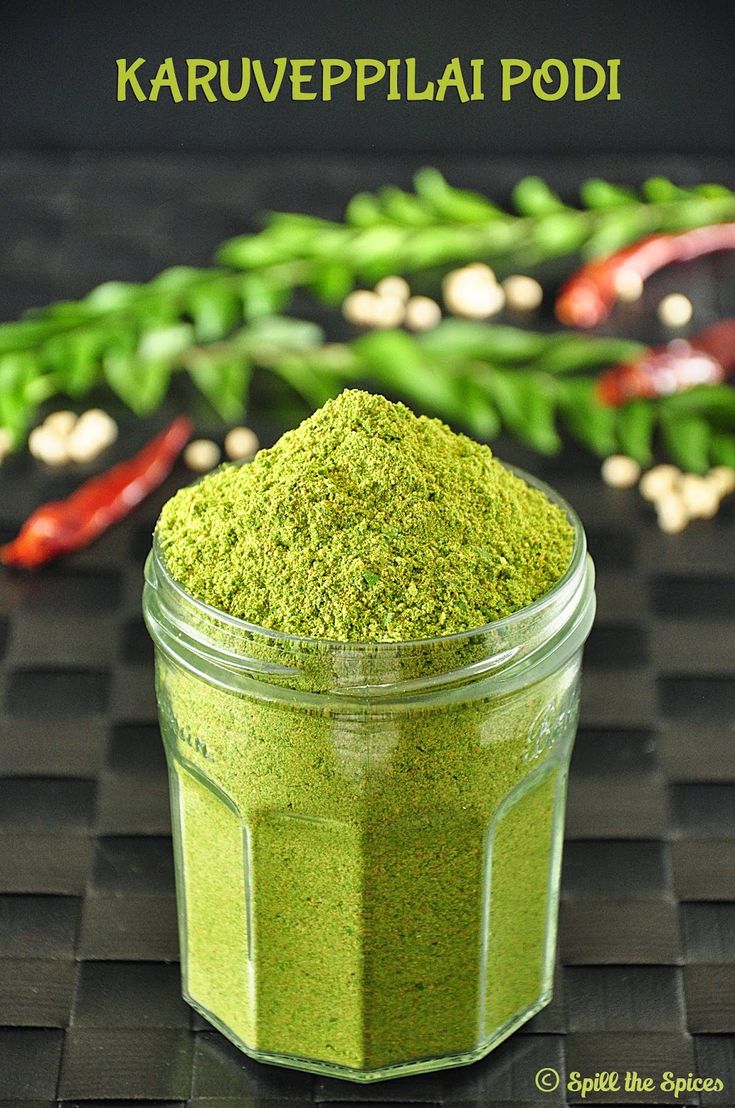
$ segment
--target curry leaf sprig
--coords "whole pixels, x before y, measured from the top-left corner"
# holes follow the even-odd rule
[[[370,332],[346,344],[325,343],[319,327],[289,318],[265,319],[236,333],[230,341],[188,353],[183,362],[188,368],[200,358],[236,364],[241,357],[281,377],[312,407],[317,408],[351,382],[364,381],[469,430],[479,438],[492,439],[502,429],[542,454],[555,454],[562,446],[560,430],[601,458],[621,450],[645,465],[651,463],[656,445],[660,442],[671,458],[689,472],[704,472],[713,464],[735,465],[735,392],[727,386],[704,386],[657,400],[635,400],[618,409],[603,407],[596,395],[596,371],[609,364],[636,357],[645,348],[627,339],[591,337],[575,333],[541,334],[512,327],[446,319],[435,330],[416,337],[401,330]]]
[[[260,323],[235,334],[230,342],[219,344],[220,355],[235,361],[242,353],[284,380],[312,407],[318,407],[351,382],[366,382],[466,429],[478,437],[490,440],[503,429],[542,454],[555,454],[562,446],[560,430],[601,458],[620,450],[649,465],[659,440],[673,459],[689,472],[704,472],[713,464],[735,464],[735,392],[726,386],[705,386],[653,401],[634,401],[618,409],[602,406],[596,395],[596,372],[599,368],[641,354],[642,344],[623,339],[591,337],[575,333],[541,334],[511,327],[448,319],[426,335],[413,336],[401,330],[375,331],[343,344],[323,343],[318,327],[291,319],[263,319]]]
[[[257,274],[245,274],[220,268],[204,269],[177,267],[165,271],[147,284],[112,282],[101,285],[81,300],[59,302],[45,309],[29,312],[21,321],[0,324],[0,427],[7,428],[17,443],[21,442],[41,402],[57,394],[79,399],[100,383],[108,386],[138,415],[157,409],[166,394],[172,370],[190,348],[223,338],[245,320],[256,321],[281,309],[298,279],[294,265],[271,272],[266,282]],[[201,358],[192,369],[192,377],[224,419],[240,411],[245,384],[247,359],[241,358],[235,366],[219,362],[213,372],[217,351],[208,359]]]
[[[395,271],[408,274],[481,258],[503,271],[579,252],[589,256],[609,253],[652,232],[675,231],[735,219],[735,193],[720,185],[701,185],[684,189],[659,176],[644,182],[640,194],[599,179],[586,180],[580,191],[581,206],[567,205],[540,177],[527,177],[518,182],[512,194],[512,211],[501,209],[479,193],[451,187],[436,169],[425,168],[416,173],[413,193],[388,186],[376,194],[360,193],[349,202],[343,222],[333,222],[300,213],[271,214],[261,232],[234,238],[221,246],[216,256],[222,264],[267,275],[278,266],[297,259],[302,263],[305,282],[319,298],[336,303],[359,281],[373,282]]]
[[[627,345],[568,334],[546,337],[506,328],[447,321],[437,331],[416,340],[401,332],[365,336],[350,345],[324,344],[311,326],[280,316],[297,288],[307,288],[326,302],[337,302],[356,284],[399,271],[410,277],[480,257],[508,269],[580,251],[587,254],[607,252],[654,230],[677,230],[735,218],[735,193],[715,184],[683,189],[660,177],[646,181],[639,193],[596,179],[581,186],[581,207],[566,205],[540,178],[527,177],[514,188],[512,211],[502,210],[480,194],[451,187],[435,169],[417,173],[414,193],[392,188],[354,197],[341,224],[294,213],[272,215],[261,232],[228,241],[218,250],[218,265],[210,268],[175,267],[145,284],[109,282],[78,301],[64,301],[0,326],[0,423],[20,445],[42,403],[57,394],[79,399],[99,385],[107,385],[137,414],[152,411],[163,401],[173,372],[184,368],[224,420],[238,419],[244,409],[251,366],[258,364],[275,371],[315,406],[356,374],[387,389],[393,386],[418,403],[489,436],[500,425],[544,450],[557,447],[559,421],[595,451],[604,452],[616,437],[636,456],[646,456],[648,440],[659,426],[671,453],[686,454],[692,468],[703,468],[705,458],[733,459],[728,389],[630,405],[615,419],[597,403],[590,378],[561,379],[561,375],[610,364]]]

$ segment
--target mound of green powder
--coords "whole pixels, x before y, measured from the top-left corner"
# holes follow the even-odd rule
[[[347,642],[405,641],[470,630],[517,611],[546,593],[568,568],[574,533],[564,513],[541,493],[501,466],[488,448],[450,430],[438,420],[415,416],[406,406],[357,390],[344,392],[245,466],[226,465],[179,493],[164,508],[157,529],[168,570],[190,594],[231,615],[280,632]]]

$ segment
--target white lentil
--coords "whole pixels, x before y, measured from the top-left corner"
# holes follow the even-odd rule
[[[675,489],[681,477],[681,472],[675,465],[657,465],[647,471],[641,478],[639,484],[639,490],[644,499],[652,502]]]
[[[394,275],[383,278],[375,287],[375,293],[381,297],[397,298],[403,302],[407,302],[411,294],[411,290],[409,284],[403,277],[397,275]]]
[[[376,300],[372,322],[374,327],[383,329],[397,327],[402,323],[405,315],[405,304],[403,300],[394,296],[376,296]]]
[[[508,277],[502,283],[502,287],[505,294],[507,304],[511,309],[524,312],[533,311],[539,307],[543,299],[543,288],[538,281],[527,275],[516,274]]]
[[[452,287],[444,291],[444,297],[446,305],[450,311],[457,315],[475,319],[484,319],[496,314],[503,308],[505,300],[503,290],[499,285],[489,282],[485,284],[479,283],[469,287]]]
[[[702,518],[712,518],[717,512],[720,502],[720,494],[717,488],[705,478],[694,474],[687,474],[681,480],[681,496],[691,519]]]
[[[67,439],[67,446],[69,457],[73,461],[83,463],[92,460],[116,440],[118,433],[118,428],[114,419],[101,409],[89,409],[80,415]]]
[[[623,269],[617,273],[614,279],[615,290],[617,296],[620,301],[627,303],[635,302],[641,297],[644,287],[644,283],[642,278],[636,271]]]
[[[350,293],[345,299],[342,306],[342,312],[345,319],[357,326],[372,326],[376,315],[376,307],[380,299],[375,293],[364,289],[357,289]]]
[[[631,488],[638,482],[641,472],[641,467],[635,459],[625,455],[619,454],[607,457],[603,462],[601,468],[601,475],[604,482],[612,488]]]
[[[33,457],[50,466],[59,466],[68,463],[69,457],[66,440],[55,432],[41,424],[30,432],[28,443],[28,448]]]
[[[197,439],[191,441],[184,450],[184,461],[188,468],[195,472],[208,472],[218,464],[221,454],[220,449],[214,441],[207,439]]]
[[[10,431],[4,427],[0,427],[0,464],[11,451],[13,443]]]
[[[239,426],[231,429],[227,434],[224,441],[225,452],[231,460],[243,460],[253,457],[259,448],[259,439],[253,430],[244,426]]]
[[[685,326],[691,320],[693,313],[693,306],[690,300],[685,295],[678,293],[671,293],[663,298],[658,305],[657,314],[660,321],[665,325],[673,328]]]
[[[49,414],[45,419],[43,425],[50,430],[63,437],[66,437],[70,434],[77,422],[77,414],[68,410],[59,410]]]
[[[409,299],[405,311],[405,323],[408,328],[414,331],[425,331],[436,327],[441,320],[442,315],[440,306],[436,301],[426,296],[414,296]]]
[[[709,473],[707,478],[718,490],[721,497],[725,497],[735,492],[735,469],[727,466],[715,466]]]
[[[658,499],[656,505],[658,525],[663,532],[671,534],[679,533],[685,529],[690,519],[687,509],[682,497],[677,492],[669,492]]]

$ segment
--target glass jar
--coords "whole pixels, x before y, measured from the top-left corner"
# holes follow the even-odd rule
[[[156,647],[157,696],[170,780],[184,997],[247,1054],[259,1060],[359,1081],[370,1081],[473,1062],[490,1051],[551,999],[566,784],[577,715],[581,652],[594,616],[594,574],[581,524],[569,506],[542,484],[521,474],[564,508],[575,530],[574,551],[568,572],[547,595],[521,611],[477,630],[419,642],[348,644],[283,635],[237,620],[189,596],[167,573],[156,541],[147,563],[143,610]]]

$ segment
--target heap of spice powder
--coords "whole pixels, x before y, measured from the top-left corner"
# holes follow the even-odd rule
[[[363,391],[348,389],[245,466],[225,465],[173,497],[164,508],[157,530],[168,571],[191,595],[224,612],[266,628],[295,635],[346,642],[408,641],[471,630],[513,613],[544,595],[568,569],[574,534],[564,511],[503,466],[487,447],[452,431],[439,420],[414,415],[406,406]]]

